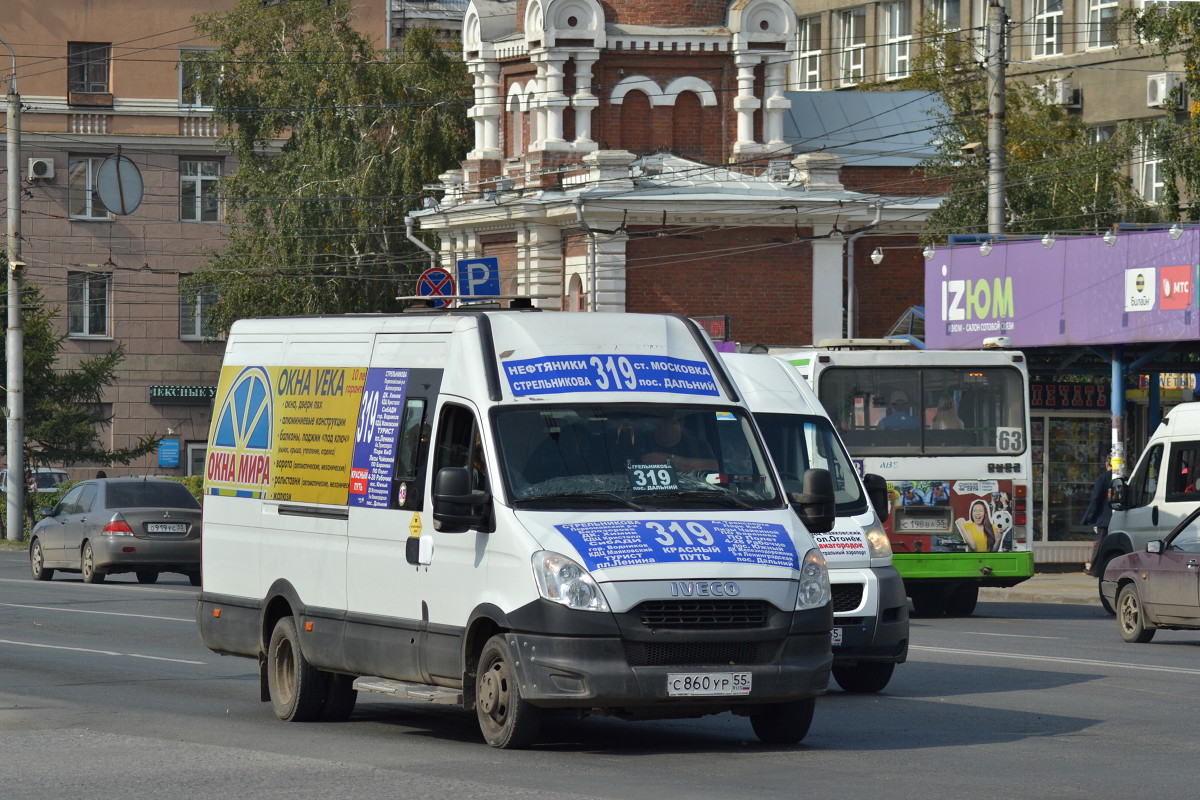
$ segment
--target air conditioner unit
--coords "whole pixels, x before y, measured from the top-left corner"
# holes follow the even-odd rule
[[[1151,108],[1162,108],[1165,102],[1170,99],[1171,92],[1182,83],[1178,73],[1159,73],[1147,76],[1146,97],[1146,105]]]
[[[29,180],[49,180],[54,178],[55,173],[54,162],[52,158],[28,158],[27,176]]]
[[[1048,83],[1039,87],[1039,91],[1042,101],[1049,105],[1068,106],[1073,107],[1078,106],[1077,93],[1070,78],[1051,78]]]

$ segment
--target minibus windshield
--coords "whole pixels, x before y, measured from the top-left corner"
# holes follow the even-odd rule
[[[571,404],[497,409],[493,419],[508,493],[516,507],[533,509],[610,507],[631,510],[688,509],[779,508],[782,499],[745,409],[653,404]]]

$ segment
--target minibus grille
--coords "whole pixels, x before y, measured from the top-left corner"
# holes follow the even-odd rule
[[[853,611],[860,606],[863,598],[864,588],[863,584],[835,584],[831,586],[832,592],[831,606],[834,613]]]
[[[768,624],[769,605],[761,600],[703,599],[650,601],[640,604],[637,608],[643,626],[650,629],[695,630],[736,630],[762,628]]]
[[[775,640],[755,642],[696,642],[654,643],[625,641],[626,658],[631,666],[698,666],[761,665],[775,663],[778,658],[781,642]]]

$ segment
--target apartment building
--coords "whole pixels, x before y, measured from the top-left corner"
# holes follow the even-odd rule
[[[179,60],[189,50],[212,45],[195,34],[191,19],[196,13],[234,11],[236,0],[193,0],[187,3],[148,3],[133,0],[8,0],[0,25],[0,36],[11,49],[22,110],[20,148],[22,202],[20,228],[27,283],[40,287],[64,334],[63,367],[75,367],[82,359],[122,345],[126,354],[115,384],[103,399],[114,423],[102,433],[108,448],[128,447],[147,434],[164,437],[159,452],[127,467],[105,468],[109,475],[150,472],[183,476],[200,472],[223,345],[206,340],[205,311],[212,298],[202,295],[193,302],[180,289],[180,281],[220,247],[226,230],[219,182],[234,166],[215,144],[219,131],[203,96],[197,94]],[[104,205],[102,164],[118,153],[136,166],[143,188],[140,204],[120,215]],[[382,42],[386,34],[384,0],[363,1],[356,10],[363,29]],[[12,62],[7,51],[1,51],[0,71],[6,91]],[[75,478],[94,474],[96,466],[68,465]]]
[[[1046,82],[1046,99],[1079,114],[1098,142],[1109,137],[1121,121],[1163,117],[1162,101],[1181,80],[1182,64],[1166,63],[1149,48],[1142,48],[1119,18],[1126,9],[1165,4],[1159,0],[1005,0],[1007,79]],[[985,59],[989,0],[887,0],[865,3],[818,0],[792,0],[798,15],[796,58],[789,76],[792,88],[803,91],[848,89],[866,83],[886,83],[907,77],[920,46],[920,22],[929,16],[946,29],[959,31],[977,47],[981,64]],[[1155,153],[1144,150],[1129,168],[1139,193],[1153,203],[1162,197],[1162,181]]]

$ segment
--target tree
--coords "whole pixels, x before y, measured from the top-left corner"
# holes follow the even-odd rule
[[[196,29],[217,44],[213,51],[189,54],[197,88],[228,131],[220,140],[237,158],[237,170],[223,179],[221,191],[231,229],[224,248],[187,282],[193,290],[216,290],[211,316],[214,330],[225,330],[237,318],[256,315],[392,311],[404,306],[394,298],[406,288],[410,294],[427,258],[406,238],[403,218],[418,206],[422,187],[464,158],[470,140],[465,109],[473,94],[464,63],[423,28],[409,31],[398,53],[380,53],[353,27],[350,0],[280,4],[264,8],[260,0],[241,0],[235,11],[198,16]]]
[[[1131,125],[1120,125],[1107,141],[1096,142],[1078,115],[1043,100],[1046,84],[1011,75],[1006,82],[1006,201],[1009,233],[1096,232],[1118,221],[1149,220],[1154,214],[1137,195],[1123,168],[1130,162],[1138,134]],[[920,169],[947,187],[946,200],[929,216],[923,234],[924,241],[942,241],[951,233],[979,233],[987,231],[987,155],[964,155],[964,147],[971,143],[987,143],[987,78],[980,66],[978,48],[968,32],[946,31],[928,17],[917,31],[924,44],[913,61],[911,76],[897,86],[940,93],[946,105],[931,124],[937,144],[936,153],[921,164]]]
[[[53,325],[58,309],[48,308],[38,288],[27,284],[23,288],[22,311],[23,332],[24,462],[27,468],[53,465],[83,463],[108,465],[127,464],[153,450],[159,437],[145,437],[129,448],[108,451],[100,442],[100,430],[111,423],[111,416],[105,413],[102,401],[104,391],[116,383],[116,372],[125,355],[120,345],[103,354],[84,358],[75,370],[56,369],[65,338]],[[7,354],[6,350],[0,363],[7,377]]]
[[[1200,220],[1200,40],[1200,7],[1192,2],[1172,5],[1147,4],[1144,8],[1126,9],[1122,20],[1131,23],[1141,49],[1154,49],[1163,59],[1164,65],[1182,58],[1184,86],[1171,92],[1164,100],[1165,118],[1146,123],[1145,139],[1161,158],[1161,176],[1163,180],[1162,206],[1168,219],[1175,220],[1180,213],[1188,220]]]

